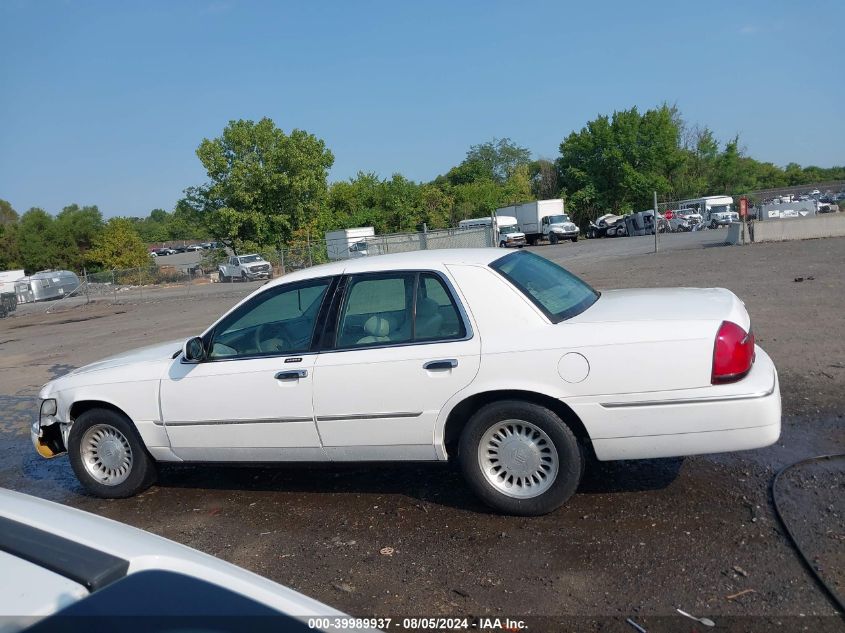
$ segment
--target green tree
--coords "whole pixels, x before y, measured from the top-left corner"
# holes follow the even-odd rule
[[[0,199],[0,270],[16,268],[20,266],[19,259],[20,256],[17,243],[18,215],[12,206],[8,201]]]
[[[532,162],[529,166],[529,175],[531,183],[531,192],[533,197],[541,200],[554,198],[558,196],[560,189],[558,181],[558,174],[554,162],[546,159],[540,159]]]
[[[54,218],[43,209],[32,207],[21,216],[18,224],[17,239],[20,261],[27,273],[32,273],[42,270],[61,266],[53,229],[54,225]]]
[[[0,227],[15,224],[19,218],[18,214],[9,202],[0,198]]]
[[[58,260],[63,268],[78,270],[82,268],[85,253],[90,249],[96,236],[102,231],[104,225],[102,215],[97,206],[80,206],[76,204],[72,204],[63,208],[61,212],[57,215],[51,229]]]
[[[322,140],[302,130],[295,129],[288,135],[276,126],[270,118],[263,118],[257,123],[247,120],[230,121],[219,138],[203,140],[196,152],[208,175],[209,183],[186,192],[186,203],[193,205],[210,233],[217,239],[236,249],[244,242],[276,245],[288,240],[294,232],[317,220],[327,189],[327,173],[335,159]]]
[[[95,267],[103,269],[126,269],[142,267],[150,264],[149,254],[146,247],[129,219],[125,218],[111,218],[106,224],[104,229],[95,240],[92,248],[87,252],[87,261]]]
[[[486,178],[499,182],[505,182],[519,166],[528,166],[532,158],[529,150],[516,144],[509,138],[495,138],[491,141],[471,146],[462,165],[477,165]]]
[[[640,114],[637,108],[616,112],[610,117],[603,115],[588,123],[580,132],[570,134],[560,145],[561,155],[557,162],[560,180],[570,202],[570,211],[578,222],[606,212],[618,213],[649,208],[653,190],[665,195],[672,193],[672,182],[682,173],[687,156],[680,146],[680,128],[676,109],[665,105]]]

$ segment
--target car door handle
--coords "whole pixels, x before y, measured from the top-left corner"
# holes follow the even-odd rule
[[[293,380],[307,377],[308,371],[304,369],[295,370],[281,371],[275,374],[275,379],[280,380]]]
[[[423,368],[426,370],[436,370],[451,369],[457,367],[458,363],[457,359],[444,359],[440,360],[435,360],[424,363]]]

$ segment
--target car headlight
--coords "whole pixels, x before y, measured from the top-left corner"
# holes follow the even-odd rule
[[[41,417],[54,416],[57,412],[57,401],[54,399],[46,399],[41,402],[40,413]]]

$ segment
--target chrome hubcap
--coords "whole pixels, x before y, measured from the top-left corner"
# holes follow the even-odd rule
[[[133,455],[131,447],[126,437],[117,428],[104,424],[99,424],[91,427],[83,435],[81,442],[81,456],[86,471],[97,481],[105,485],[118,485],[127,479],[132,469],[133,461]]]
[[[519,498],[532,498],[540,495],[550,488],[557,476],[559,461],[556,449],[550,437],[540,428],[529,422],[511,419],[500,422],[489,428],[482,437],[478,450],[479,465],[487,481],[500,492],[510,497]]]

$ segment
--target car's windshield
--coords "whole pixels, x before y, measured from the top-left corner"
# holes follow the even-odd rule
[[[261,255],[253,254],[255,255],[248,255],[239,257],[240,263],[244,264],[262,261]]]
[[[559,224],[567,222],[570,222],[570,218],[566,214],[557,215],[549,216],[549,224]]]
[[[518,227],[513,225],[508,225],[510,226],[502,226],[499,230],[501,234],[507,234],[514,233],[518,232]]]
[[[710,207],[710,213],[722,213],[731,211],[730,205],[715,205]]]
[[[505,256],[493,262],[490,266],[501,274],[519,289],[555,323],[576,316],[591,306],[599,297],[599,293],[587,284],[560,266],[544,258],[528,252],[522,251]]]

